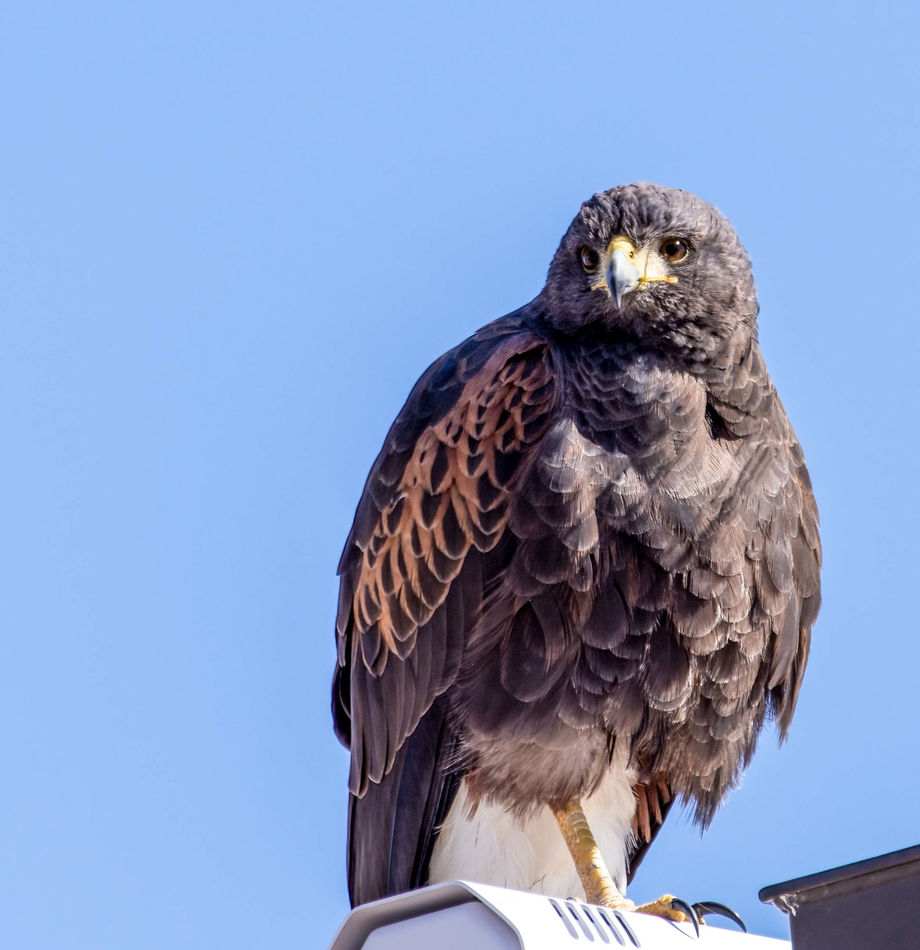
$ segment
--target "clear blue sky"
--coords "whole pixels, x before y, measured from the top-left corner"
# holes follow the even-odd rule
[[[689,189],[719,205],[735,223],[756,264],[763,349],[809,459],[823,518],[825,603],[791,741],[780,751],[770,730],[745,780],[702,839],[683,817],[671,818],[633,887],[640,899],[665,891],[734,904],[760,933],[785,934],[785,918],[756,901],[759,886],[919,841],[917,723],[918,354],[918,5],[910,3],[313,3],[6,3],[0,16],[0,399],[4,463],[0,469],[0,945],[21,948],[299,948],[324,946],[347,908],[343,871],[346,756],[333,739],[328,711],[337,558],[369,465],[414,379],[443,349],[537,294],[557,242],[583,198],[618,183],[644,178]]]

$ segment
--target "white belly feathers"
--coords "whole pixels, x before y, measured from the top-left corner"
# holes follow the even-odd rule
[[[430,865],[429,883],[460,879],[562,897],[584,897],[584,892],[560,829],[548,806],[543,806],[531,817],[520,821],[495,803],[481,802],[473,815],[469,816],[469,800],[465,781],[452,804],[435,845]],[[595,792],[582,801],[584,812],[618,889],[625,894],[627,848],[632,838],[632,819],[637,807],[632,788],[636,776],[625,769],[624,756],[616,755],[610,769]]]

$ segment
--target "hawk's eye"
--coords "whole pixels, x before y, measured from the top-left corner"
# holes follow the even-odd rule
[[[690,248],[687,242],[678,238],[667,238],[662,243],[659,250],[669,263],[680,263],[689,256]]]
[[[583,269],[588,273],[593,272],[598,267],[599,261],[599,256],[596,250],[588,246],[580,248],[579,256]]]

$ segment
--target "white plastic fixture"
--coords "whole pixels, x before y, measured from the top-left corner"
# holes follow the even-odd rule
[[[790,942],[746,934],[706,924],[697,942],[691,923],[678,924],[644,914],[615,911],[574,901],[462,881],[450,881],[357,907],[347,916],[329,950],[519,950],[578,950],[589,947],[634,950],[694,950],[698,947],[728,950],[791,950]]]

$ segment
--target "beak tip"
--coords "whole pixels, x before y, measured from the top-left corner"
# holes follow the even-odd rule
[[[607,282],[617,310],[621,308],[623,297],[639,286],[640,273],[621,248],[616,248],[611,256],[607,270]]]

